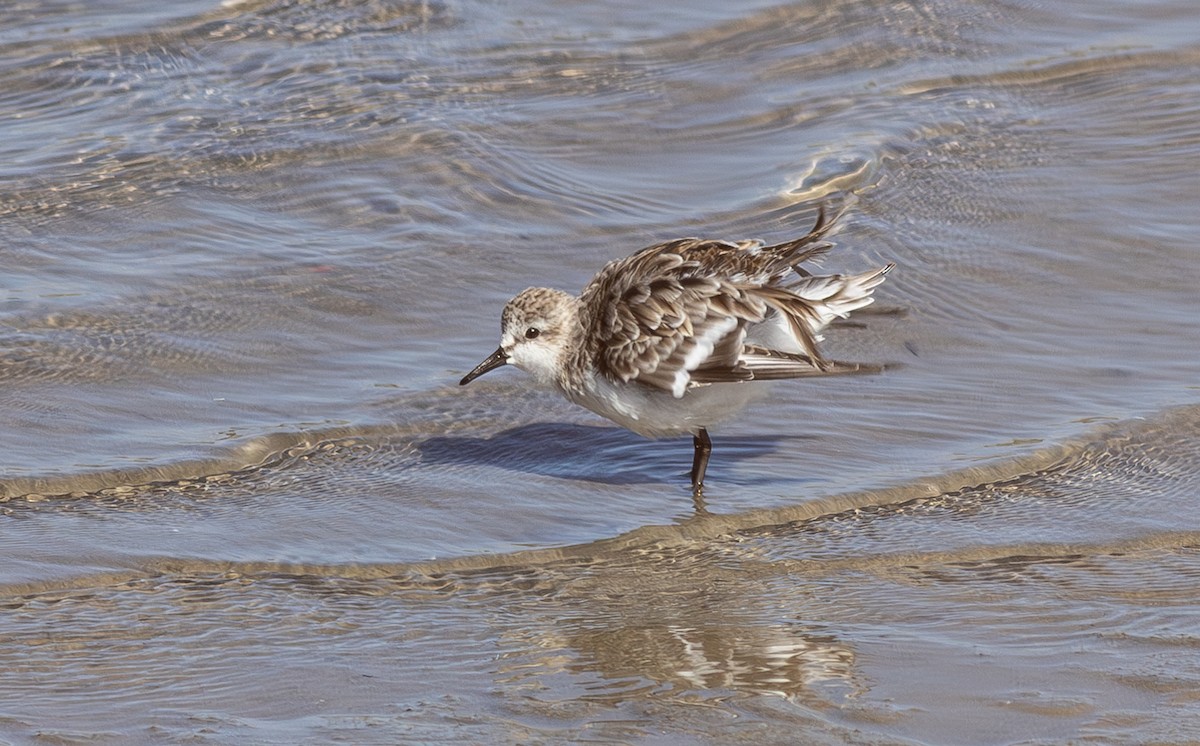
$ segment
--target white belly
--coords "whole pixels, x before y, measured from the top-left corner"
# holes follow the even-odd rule
[[[579,392],[565,392],[569,399],[643,436],[656,437],[693,433],[730,417],[766,391],[767,385],[761,382],[752,382],[702,385],[688,389],[682,397],[677,399],[671,393],[640,384],[615,384],[597,375]]]

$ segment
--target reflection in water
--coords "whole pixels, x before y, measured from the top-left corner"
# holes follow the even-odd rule
[[[583,656],[570,667],[577,672],[594,672],[608,679],[646,679],[680,690],[723,690],[729,692],[778,694],[811,705],[854,695],[858,688],[853,681],[854,653],[831,636],[807,633],[801,628],[784,626],[739,628],[726,626],[695,627],[665,626],[657,622],[650,625],[580,632],[564,641]]]
[[[978,505],[960,489],[957,496],[901,497],[902,510],[835,511],[813,520],[771,524],[779,513],[707,517],[583,546],[416,564],[345,565],[155,560],[136,570],[34,588],[8,587],[2,610],[8,646],[0,646],[8,702],[20,695],[35,716],[48,707],[67,722],[130,737],[123,724],[151,706],[162,713],[160,727],[186,727],[177,703],[203,700],[215,716],[211,726],[228,738],[261,735],[263,726],[224,713],[272,713],[274,735],[299,727],[326,734],[346,734],[344,721],[311,722],[306,705],[376,713],[379,725],[436,734],[453,712],[468,712],[477,738],[642,738],[663,730],[728,734],[729,719],[752,725],[759,738],[792,738],[867,731],[887,740],[920,733],[972,742],[1017,727],[1041,732],[1096,732],[1119,739],[1158,725],[1144,714],[1200,685],[1194,582],[1200,575],[1200,532],[1152,532],[1135,539],[1097,543],[998,544],[995,529],[1053,511],[1068,526],[1093,507],[1070,496],[1096,487],[1078,479],[1094,462],[1125,463],[1129,474],[1148,473],[1138,465],[1195,463],[1197,439],[1176,437],[1169,452],[1158,448],[1160,429],[1182,434],[1199,409],[1110,430],[1107,438],[1091,440],[1068,465],[1029,473]],[[288,684],[290,709],[253,694],[264,673]],[[101,681],[75,692],[76,709],[62,709],[61,681]],[[1107,492],[1106,508],[1120,512],[1141,493]],[[1193,490],[1195,470],[1176,469],[1179,490]],[[1131,712],[1123,726],[1105,720],[1115,707]],[[787,704],[784,712],[762,703],[762,696]],[[946,543],[941,550],[927,547],[934,535]]]

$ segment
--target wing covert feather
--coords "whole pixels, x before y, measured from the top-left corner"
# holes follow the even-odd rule
[[[681,396],[691,379],[691,372],[703,368],[737,367],[746,324],[762,321],[768,308],[765,303],[712,272],[704,263],[687,255],[699,250],[720,248],[728,252],[732,246],[721,242],[681,239],[650,247],[606,266],[582,293],[583,306],[591,312],[584,324],[600,373],[624,382],[637,381]]]

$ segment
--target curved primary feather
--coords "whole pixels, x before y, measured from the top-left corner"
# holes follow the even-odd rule
[[[870,303],[870,294],[892,265],[859,276],[814,276],[799,265],[831,248],[824,238],[834,223],[821,208],[815,227],[803,237],[768,247],[757,241],[732,242],[689,238],[660,243],[608,264],[581,293],[584,335],[599,374],[624,383],[635,381],[682,397],[689,387],[697,384],[783,378],[843,371],[823,359],[817,348],[819,333],[831,320]],[[757,337],[763,337],[766,344],[749,344]]]

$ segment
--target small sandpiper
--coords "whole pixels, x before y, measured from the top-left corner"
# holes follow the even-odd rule
[[[502,311],[500,347],[459,381],[461,386],[498,367],[511,363],[576,403],[646,437],[693,434],[694,456],[691,474],[693,497],[700,498],[711,447],[707,428],[739,411],[755,395],[753,382],[877,370],[877,366],[826,360],[819,351],[820,332],[831,322],[873,302],[872,293],[895,264],[856,275],[815,275],[799,265],[831,249],[825,238],[837,219],[828,220],[823,205],[812,231],[800,238],[769,246],[755,240],[733,242],[686,237],[651,246],[605,266],[576,297],[558,290],[531,287],[510,300]]]

